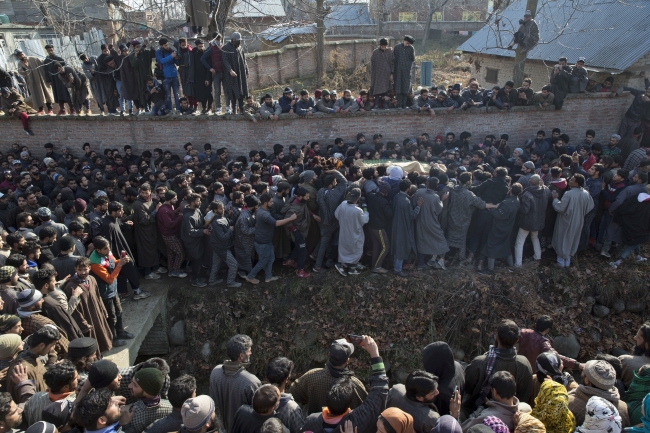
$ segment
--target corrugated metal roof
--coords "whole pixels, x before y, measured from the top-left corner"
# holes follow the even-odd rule
[[[586,57],[586,66],[613,71],[624,71],[650,50],[650,0],[547,0],[538,10],[535,18],[540,31],[540,43],[528,53],[528,58],[545,61],[555,61],[560,57],[565,55],[571,64],[579,57]],[[500,14],[501,25],[497,29],[494,20],[457,48],[462,51],[514,57],[515,51],[503,49],[511,42],[513,33],[518,27],[518,21],[523,17],[527,0],[516,0],[513,4]]]
[[[324,24],[326,28],[333,26],[358,25],[361,24],[374,24],[370,16],[367,2],[352,2],[345,4],[333,4],[330,6],[330,13],[325,17]]]
[[[295,36],[311,34],[316,34],[317,30],[315,22],[310,24],[282,25],[272,26],[264,30],[258,34],[259,37],[270,42],[279,43],[290,37]]]
[[[236,18],[258,18],[271,16],[272,17],[284,17],[286,14],[281,0],[239,0],[233,8],[232,15]]]

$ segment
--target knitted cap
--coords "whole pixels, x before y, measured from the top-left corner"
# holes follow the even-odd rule
[[[29,307],[35,304],[43,298],[43,296],[41,292],[32,288],[28,289],[22,291],[17,294],[17,301],[21,308]]]
[[[156,368],[144,368],[135,373],[134,379],[143,390],[148,394],[152,396],[158,396],[163,386],[164,380],[163,376],[161,371]]]
[[[20,336],[16,334],[5,334],[0,336],[0,359],[4,359],[4,360],[12,358],[15,353],[17,352],[18,348],[22,342],[22,340]]]
[[[181,414],[183,423],[186,429],[190,431],[198,431],[209,422],[215,409],[215,404],[212,398],[206,395],[201,395],[196,397],[187,399],[184,403],[181,409]]]
[[[169,190],[165,192],[165,199],[166,201],[170,201],[171,200],[177,196],[176,192],[172,191],[173,190]]]
[[[584,371],[586,376],[594,387],[604,390],[608,390],[614,386],[616,381],[616,374],[614,368],[608,362],[601,360],[590,360],[585,365]]]
[[[74,208],[76,212],[82,212],[86,207],[86,201],[80,198],[76,198],[74,202]]]
[[[9,281],[17,270],[12,266],[4,266],[0,268],[0,283],[3,283]]]
[[[70,419],[72,412],[72,401],[66,399],[53,402],[49,404],[42,410],[41,417],[44,421],[55,425],[57,428],[61,428],[67,424]]]
[[[37,214],[39,217],[43,217],[47,218],[51,216],[51,211],[49,208],[45,207],[42,207],[37,210]]]
[[[90,356],[97,351],[97,342],[94,338],[90,337],[83,337],[72,340],[69,344],[68,350],[68,354],[69,358],[81,358],[85,356]]]
[[[30,426],[24,433],[54,433],[57,431],[55,426],[50,423],[42,421],[38,421]]]
[[[3,334],[7,333],[9,330],[22,321],[18,316],[9,314],[2,314],[0,317],[0,333]]]
[[[119,370],[115,363],[106,359],[95,362],[91,367],[88,375],[88,379],[93,387],[94,388],[103,388],[108,386],[119,374]]]

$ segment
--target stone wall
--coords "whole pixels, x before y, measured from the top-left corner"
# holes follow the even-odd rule
[[[471,73],[472,77],[477,77],[484,88],[488,88],[496,84],[500,86],[504,85],[506,81],[511,80],[514,66],[514,59],[512,58],[470,53],[465,53],[463,57],[468,58],[472,66]],[[639,89],[644,89],[644,80],[640,73],[647,70],[650,77],[650,51],[640,59],[625,72],[617,75],[611,75],[615,78],[614,86],[630,86]],[[540,90],[542,86],[549,83],[549,73],[556,62],[545,62],[534,60],[527,60],[525,70],[525,76],[531,78],[533,83],[533,87],[536,91]],[[487,81],[488,68],[499,70],[497,83]],[[612,74],[589,71],[589,76],[600,82]],[[576,59],[569,59],[570,63]]]
[[[135,154],[158,147],[182,154],[184,144],[191,141],[199,150],[205,142],[211,143],[213,148],[227,146],[233,155],[246,154],[253,149],[270,151],[274,143],[291,144],[302,144],[315,139],[325,145],[332,144],[337,136],[354,143],[358,131],[370,136],[381,132],[385,141],[399,141],[426,132],[432,137],[450,131],[458,134],[465,130],[473,133],[475,142],[479,142],[486,135],[508,133],[512,144],[521,145],[541,128],[549,134],[552,128],[558,127],[575,141],[581,139],[587,129],[592,128],[597,132],[596,141],[606,142],[608,135],[617,131],[621,119],[631,102],[632,97],[628,93],[613,99],[604,94],[571,95],[566,99],[563,110],[557,111],[551,108],[543,110],[532,107],[516,107],[508,111],[499,111],[492,107],[445,114],[443,109],[435,119],[407,110],[391,110],[346,116],[330,114],[316,114],[311,119],[291,118],[287,115],[276,121],[261,121],[255,124],[238,116],[139,117],[33,117],[31,125],[35,134],[32,138],[25,134],[18,120],[0,115],[2,134],[0,149],[6,149],[14,142],[26,145],[39,157],[44,154],[43,143],[53,142],[58,150],[64,144],[72,147],[78,155],[83,143],[88,141],[98,153],[107,148],[121,148],[127,144],[133,146]]]

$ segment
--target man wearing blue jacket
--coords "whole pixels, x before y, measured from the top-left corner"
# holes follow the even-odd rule
[[[156,62],[162,66],[163,76],[164,76],[163,85],[166,95],[166,106],[169,112],[172,110],[172,101],[171,103],[172,91],[175,101],[176,111],[180,113],[179,86],[178,74],[175,62],[177,57],[177,53],[169,43],[168,38],[161,38],[159,41],[160,48],[156,52]]]

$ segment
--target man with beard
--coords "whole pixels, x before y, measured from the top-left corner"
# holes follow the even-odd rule
[[[292,239],[294,243],[294,247],[290,256],[282,265],[297,268],[296,274],[301,278],[306,278],[311,275],[304,270],[305,261],[307,257],[307,251],[306,240],[309,230],[309,228],[312,217],[318,222],[321,218],[316,215],[313,215],[306,204],[310,197],[309,191],[304,187],[299,187],[295,193],[295,197],[286,203],[281,212],[286,218],[296,214],[296,219],[286,227],[287,233]]]
[[[117,86],[112,73],[115,69],[115,62],[106,44],[101,45],[102,54],[97,59],[97,63],[98,69],[96,75],[99,80],[103,94],[102,99],[106,105],[108,114],[117,115],[117,108],[119,104]],[[103,106],[99,108],[103,112]]]
[[[402,109],[407,107],[406,102],[408,93],[412,91],[411,86],[411,70],[415,57],[415,51],[412,45],[415,41],[412,36],[406,35],[402,43],[396,45],[393,50],[394,60],[394,68],[393,73],[394,83],[394,87],[398,102],[398,108]]]
[[[408,375],[404,384],[395,384],[389,391],[386,402],[386,408],[397,408],[407,413],[413,417],[413,424],[415,432],[419,433],[429,432],[436,427],[440,416],[434,403],[435,398],[439,394],[438,387],[438,377],[425,371],[419,370],[415,370]]]
[[[560,57],[557,65],[554,66],[550,73],[550,79],[551,89],[547,89],[554,95],[553,102],[556,109],[561,109],[566,96],[570,91],[570,87],[572,70],[570,66],[567,65],[567,57]]]
[[[222,83],[224,77],[222,61],[222,40],[221,35],[217,33],[216,37],[209,42],[209,47],[204,52],[200,59],[202,64],[210,73],[207,79],[212,82],[214,88],[215,114],[221,114],[221,105]]]
[[[626,388],[630,385],[635,376],[635,372],[642,366],[650,363],[650,323],[644,323],[638,330],[634,337],[635,345],[632,355],[627,354],[619,356],[622,366],[622,371],[621,378]]]
[[[56,55],[52,45],[48,44],[44,47],[48,55],[43,62],[46,82],[51,86],[54,101],[58,103],[60,109],[57,115],[66,115],[64,103],[68,103],[70,109],[72,109],[70,96],[63,82],[58,79],[58,64],[66,66],[64,59]]]
[[[240,270],[239,274],[243,279],[253,268],[254,239],[255,235],[255,213],[258,208],[260,203],[258,198],[253,195],[248,195],[244,197],[245,208],[242,209],[234,224],[234,240],[235,256]],[[228,281],[229,287],[234,281]]]
[[[26,56],[21,50],[17,49],[13,53],[18,59],[20,63],[18,71],[20,74],[26,77],[27,86],[32,99],[32,104],[38,111],[37,115],[44,115],[44,105],[47,109],[47,115],[53,115],[52,106],[53,99],[52,94],[44,67],[44,63],[36,57]]]
[[[67,90],[71,99],[69,103],[70,109],[70,115],[75,115],[80,112],[84,106],[87,110],[89,106],[88,99],[87,77],[84,75],[79,74],[76,70],[71,67],[56,63],[55,63],[58,73],[58,78],[63,85]]]
[[[273,98],[271,94],[268,93],[264,95],[264,102],[260,108],[260,118],[265,119],[278,120],[280,115],[282,111],[282,108],[277,100],[273,100]]]
[[[95,388],[86,395],[81,398],[75,408],[75,419],[85,428],[85,432],[101,431],[104,433],[114,433],[121,432],[121,428],[118,424],[121,416],[120,406],[122,402],[119,397],[113,397],[112,391],[107,388]]]
[[[193,85],[192,93],[197,106],[201,102],[202,110],[201,114],[208,114],[211,108],[213,102],[212,89],[211,85],[212,77],[210,72],[201,61],[204,51],[204,41],[198,38],[195,42],[196,48],[189,53],[190,61],[187,74],[189,80]]]
[[[222,62],[224,73],[223,87],[226,98],[226,114],[235,113],[237,104],[239,105],[240,113],[243,108],[243,98],[249,93],[247,81],[248,75],[248,68],[243,49],[241,47],[241,34],[238,32],[234,32],[231,37],[231,42],[225,45],[222,49]]]
[[[134,76],[134,80],[136,85],[136,90],[142,109],[140,112],[146,111],[146,94],[147,90],[146,83],[146,78],[152,75],[152,63],[155,58],[155,49],[151,48],[147,48],[141,44],[139,40],[135,39],[130,43],[134,50],[131,56],[128,57],[131,64]]]
[[[191,65],[194,59],[191,58],[193,50],[185,38],[180,38],[178,42],[178,55],[176,58],[176,64],[178,67],[178,73],[180,77],[180,81],[183,94],[188,100],[190,107],[195,108],[197,105],[194,96],[194,79],[193,74],[189,74]]]
[[[120,103],[120,109],[124,110],[124,105],[125,101],[128,101],[128,111],[129,115],[133,115],[133,104],[136,108],[136,113],[138,113],[140,108],[139,91],[133,66],[131,60],[132,54],[130,54],[126,45],[122,44],[120,46],[120,54],[118,58],[119,63],[121,88],[117,88],[121,96]]]
[[[185,257],[183,246],[178,236],[178,230],[183,220],[183,216],[179,209],[173,208],[178,202],[177,194],[173,191],[169,190],[165,192],[165,202],[158,210],[156,217],[159,232],[167,248],[167,255],[169,270],[169,276],[181,278],[187,277],[187,274],[180,270],[181,265]]]
[[[359,110],[359,106],[354,98],[351,97],[351,90],[345,90],[343,96],[336,101],[333,107],[335,113],[339,113],[348,114],[356,112]]]
[[[223,281],[222,279],[217,279],[217,275],[223,262],[225,262],[228,268],[227,287],[240,287],[242,284],[235,281],[237,275],[238,263],[231,251],[235,227],[231,223],[224,215],[224,207],[222,202],[215,202],[214,217],[210,224],[211,228],[210,240],[213,251],[212,264],[208,285],[216,285]]]
[[[254,375],[246,370],[246,366],[250,363],[253,341],[248,335],[239,334],[231,337],[227,344],[227,350],[228,360],[214,368],[210,376],[210,397],[216,402],[225,428],[228,432],[232,426],[235,414],[241,405],[252,404],[255,391],[261,386],[261,381]]]
[[[216,419],[215,406],[214,400],[210,397],[205,395],[198,396],[185,400],[180,411],[182,419],[182,425],[180,429],[180,433],[202,433],[218,431],[215,424]],[[164,430],[166,432],[171,430]]]
[[[393,216],[391,236],[391,245],[394,258],[394,268],[393,273],[401,277],[406,277],[409,275],[402,270],[404,260],[408,259],[412,252],[417,256],[417,250],[415,238],[415,221],[418,216],[424,201],[423,197],[416,198],[413,207],[407,193],[411,186],[411,181],[407,179],[402,179],[399,183],[399,191],[392,200],[393,204]]]
[[[167,269],[160,267],[159,256],[157,248],[157,239],[158,231],[156,221],[156,213],[162,204],[158,201],[153,201],[151,189],[150,185],[146,183],[141,186],[139,196],[134,205],[134,229],[138,258],[137,264],[144,268],[145,279],[160,279],[160,274],[167,273]]]
[[[386,96],[391,87],[394,78],[393,74],[394,66],[393,50],[389,48],[387,39],[382,38],[378,48],[373,51],[370,61],[371,73],[371,79],[370,92],[375,98],[375,103],[374,108],[378,108],[383,96]]]

